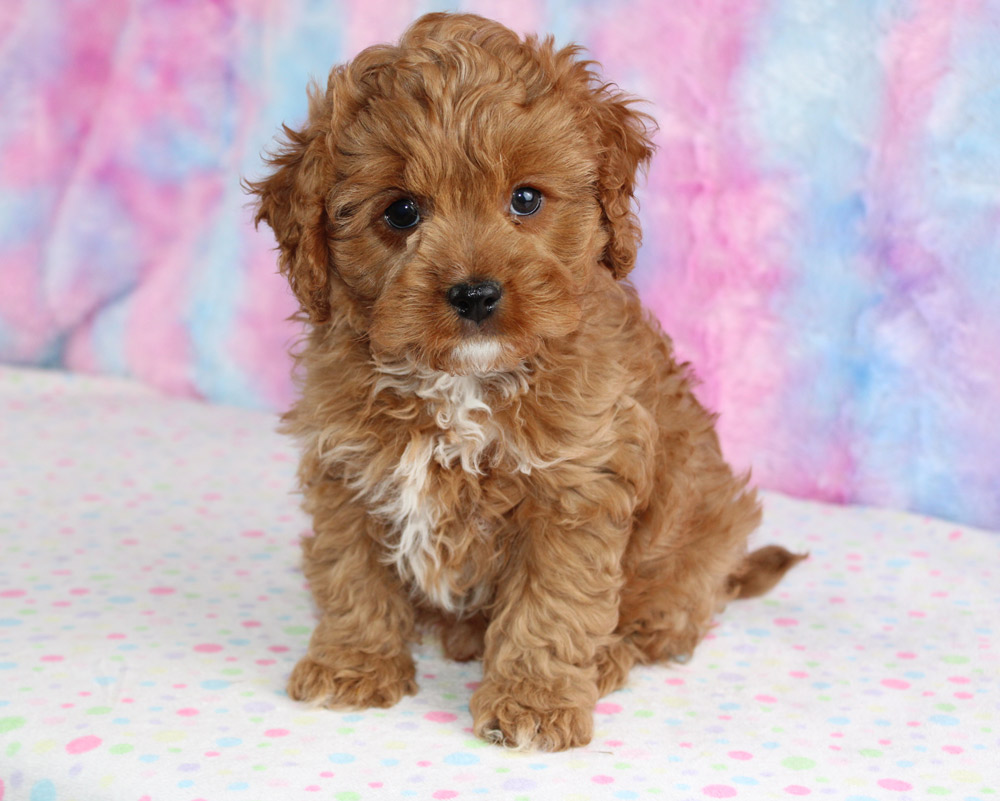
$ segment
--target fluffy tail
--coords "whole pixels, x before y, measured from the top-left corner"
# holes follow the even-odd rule
[[[802,560],[808,558],[808,554],[795,554],[778,545],[769,545],[749,553],[735,573],[728,576],[727,587],[731,598],[741,599],[754,597],[764,594],[774,587],[789,570]]]

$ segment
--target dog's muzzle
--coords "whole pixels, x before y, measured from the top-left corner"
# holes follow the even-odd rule
[[[450,288],[447,293],[447,299],[451,306],[455,308],[459,316],[475,323],[480,324],[493,314],[503,293],[500,285],[494,281],[484,281],[472,283],[461,283]]]

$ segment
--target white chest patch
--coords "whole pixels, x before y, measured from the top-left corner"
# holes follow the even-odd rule
[[[434,475],[441,470],[459,470],[475,475],[482,473],[481,462],[485,451],[498,437],[498,429],[490,418],[491,410],[484,401],[481,381],[476,377],[424,372],[404,376],[387,373],[379,384],[414,393],[426,401],[438,428],[433,434],[414,434],[392,472],[375,490],[373,500],[377,501],[374,510],[389,526],[393,536],[392,562],[402,577],[412,580],[430,600],[444,609],[459,614],[467,607],[485,599],[487,588],[479,588],[467,596],[456,597],[451,578],[442,570],[436,544],[436,537],[442,514],[441,502],[435,486]]]

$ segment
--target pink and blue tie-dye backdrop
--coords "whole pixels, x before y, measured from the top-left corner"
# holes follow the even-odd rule
[[[805,496],[907,507],[994,527],[1000,526],[1000,8],[998,0],[755,0],[508,3],[484,0],[461,5],[525,31],[551,31],[560,42],[582,41],[618,84],[649,99],[660,123],[659,152],[642,197],[645,244],[633,279],[704,380],[701,397],[718,411],[726,451],[739,465],[752,465],[758,483]],[[289,294],[275,273],[270,234],[253,230],[238,178],[260,175],[260,157],[281,123],[302,121],[306,82],[370,43],[396,38],[413,16],[441,7],[411,0],[219,2],[7,0],[0,16],[0,359],[139,377],[168,391],[250,406],[280,408],[288,403]]]

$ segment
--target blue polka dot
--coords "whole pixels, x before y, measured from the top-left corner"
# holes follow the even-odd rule
[[[98,685],[103,686],[108,686],[117,683],[117,677],[107,676],[99,676],[95,677],[95,681]]]
[[[391,767],[395,766],[399,764],[399,759],[388,758],[381,761],[382,766]]]
[[[761,628],[751,628],[746,630],[746,633],[750,635],[756,637],[767,637],[771,635],[771,633],[769,630]]]
[[[194,785],[194,781],[189,779],[178,781],[177,786],[179,788],[186,788],[190,787]]]
[[[54,785],[50,780],[46,779],[36,783],[32,788],[30,794],[30,801],[56,801],[56,790]]]
[[[720,710],[727,711],[737,710],[741,708],[740,704],[732,702],[728,702],[720,705],[719,708]]]
[[[959,719],[952,716],[944,715],[934,715],[929,718],[930,722],[940,725],[947,726],[955,726],[959,725]]]
[[[21,625],[22,621],[18,619],[14,618],[0,618],[0,627],[12,627]]]
[[[443,760],[446,764],[453,765],[461,765],[459,766],[479,764],[480,758],[472,754],[461,752],[457,752],[445,756]]]
[[[106,599],[111,603],[118,604],[126,604],[134,602],[134,598],[130,596],[112,596]]]
[[[731,779],[733,783],[742,785],[746,786],[750,786],[757,785],[758,781],[751,777],[740,776],[736,776]]]
[[[335,753],[328,756],[329,761],[338,764],[348,764],[354,762],[356,758],[352,755],[347,753]]]
[[[216,744],[220,747],[231,747],[236,746],[241,744],[242,742],[241,738],[233,737],[224,737],[216,740]]]
[[[776,742],[765,742],[767,743],[763,743],[763,747],[769,749],[773,749],[778,748],[780,744]]]
[[[17,662],[0,662],[0,670],[9,670],[13,669],[17,667]]]
[[[230,686],[230,682],[225,680],[217,679],[212,679],[201,682],[200,686],[204,689],[211,690],[216,690],[223,689]]]
[[[232,791],[241,790],[245,790],[249,788],[249,784],[246,782],[235,782],[227,785],[227,790],[234,790]]]
[[[249,644],[251,642],[247,639],[243,638],[233,638],[226,641],[230,644],[234,646],[244,646]]]
[[[851,721],[850,717],[840,716],[827,718],[827,722],[834,725],[844,725],[850,723]]]
[[[155,754],[145,754],[141,756],[140,755],[139,760],[146,763],[151,763],[156,762],[159,758],[159,756]]]

